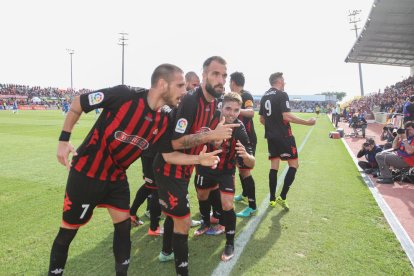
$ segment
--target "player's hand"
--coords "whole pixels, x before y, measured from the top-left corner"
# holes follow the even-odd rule
[[[316,118],[310,118],[308,121],[308,125],[310,126],[315,125],[316,121]]]
[[[73,145],[68,142],[63,141],[59,141],[57,152],[57,156],[58,162],[65,166],[69,171],[71,166],[68,159],[70,153],[72,153],[73,156],[77,156],[77,153]]]
[[[243,144],[238,140],[237,141],[235,149],[237,153],[237,155],[243,159],[244,159],[249,156],[248,155],[248,154]]]
[[[213,135],[213,139],[211,139],[216,141],[221,140],[226,140],[231,138],[232,136],[232,134],[233,128],[238,127],[241,125],[239,124],[225,124],[225,120],[224,115],[221,119],[221,120],[215,129],[212,133]]]
[[[223,151],[221,150],[217,150],[207,153],[207,147],[208,146],[204,145],[202,150],[199,155],[199,160],[201,165],[204,166],[210,167],[213,169],[215,169],[220,160],[221,159],[217,156],[215,156]]]

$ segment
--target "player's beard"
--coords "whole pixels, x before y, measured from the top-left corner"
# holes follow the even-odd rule
[[[220,91],[215,90],[215,87],[219,88],[223,86],[219,85],[216,85],[214,88],[207,80],[205,87],[206,91],[212,96],[215,98],[220,98],[224,92]]]
[[[161,97],[165,104],[172,108],[177,107],[178,103],[174,97],[173,93],[170,91],[169,86],[167,90]]]

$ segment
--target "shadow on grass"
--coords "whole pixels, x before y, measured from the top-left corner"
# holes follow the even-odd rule
[[[237,264],[233,269],[231,273],[233,275],[243,274],[250,266],[269,254],[269,251],[271,251],[275,244],[279,239],[281,234],[282,228],[281,220],[288,212],[278,209],[267,208],[263,217],[256,229],[261,229],[261,233],[263,231],[262,227],[267,227],[267,233],[263,236],[259,234],[254,233],[250,239],[243,252],[234,252],[237,254],[242,254]],[[267,222],[269,216],[272,216],[270,225]],[[277,215],[273,214],[278,211]]]
[[[108,227],[108,233],[101,235],[100,241],[93,240],[93,234],[86,238],[81,232],[86,230],[90,233],[91,229],[85,230],[81,228],[71,245],[69,252],[69,257],[65,269],[65,275],[114,275],[114,258],[112,249],[113,235],[113,228]],[[145,223],[141,227],[131,229],[131,262],[128,271],[130,275],[175,275],[175,271],[174,262],[160,263],[158,257],[162,247],[162,237],[152,237],[147,235],[149,225],[149,221],[144,219]],[[220,257],[225,243],[225,235],[211,236],[204,235],[199,237],[194,237],[193,234],[196,228],[191,228],[189,238],[189,269],[191,274],[206,275],[210,275],[220,261]],[[238,220],[237,223],[238,234],[242,231],[248,220]],[[80,255],[76,255],[76,251],[81,251]],[[160,221],[161,226],[165,221]]]
[[[174,275],[175,271],[173,262],[165,263],[158,262],[158,255],[161,249],[162,243],[162,237],[153,237],[147,235],[149,224],[148,222],[142,226],[131,229],[131,262],[129,268],[129,275]],[[91,240],[90,245],[75,243],[76,239],[72,242],[71,248],[77,246],[88,248],[84,250],[80,255],[75,256],[71,256],[70,251],[65,271],[65,275],[115,275],[114,263],[114,259],[112,247],[113,239],[113,229],[98,243]]]

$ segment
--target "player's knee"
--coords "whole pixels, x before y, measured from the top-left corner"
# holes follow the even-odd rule
[[[222,202],[222,208],[224,211],[228,211],[234,208],[233,201],[231,200],[226,200]]]
[[[210,190],[206,189],[197,189],[197,196],[198,200],[203,201],[207,200],[209,196]]]
[[[244,179],[250,176],[251,174],[250,170],[246,169],[242,170],[239,171],[239,172],[242,178]]]
[[[188,217],[180,219],[178,218],[174,218],[174,233],[178,233],[180,234],[187,235],[190,229],[191,225],[190,215]]]

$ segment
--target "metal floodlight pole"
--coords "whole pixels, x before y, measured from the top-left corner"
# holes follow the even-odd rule
[[[356,38],[358,39],[358,29],[357,23],[361,21],[359,17],[357,20],[356,16],[361,13],[361,10],[352,10],[354,11],[349,11],[349,23],[352,24],[353,24],[353,29],[350,29],[355,31]],[[362,68],[361,63],[358,63],[359,72],[360,88],[361,92],[361,96],[364,96],[363,80],[362,73]]]
[[[124,42],[129,39],[125,37],[129,34],[127,33],[118,33],[122,36],[119,39],[120,43],[117,44],[122,46],[122,84],[124,84],[124,48],[127,44]]]
[[[72,60],[73,62],[72,58],[75,51],[72,49],[66,49],[70,56],[70,72],[71,78],[70,76],[71,82],[71,89],[73,92],[73,65]]]

